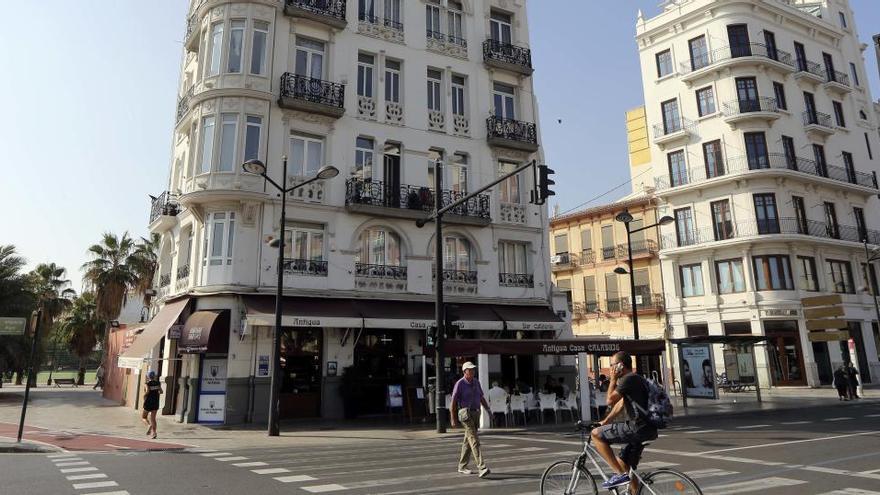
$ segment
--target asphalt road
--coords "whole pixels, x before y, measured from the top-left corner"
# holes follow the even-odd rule
[[[343,494],[492,494],[515,495],[537,493],[540,474],[553,460],[573,458],[580,449],[580,438],[561,431],[534,433],[488,433],[483,435],[484,455],[493,473],[486,479],[455,473],[460,437],[407,441],[376,441],[321,447],[270,449],[234,449],[206,453],[196,449],[165,452],[72,452],[65,454],[0,454],[0,494],[156,495],[187,494],[297,494],[320,493]],[[880,495],[880,402],[854,402],[801,410],[766,412],[678,420],[646,449],[642,470],[668,466],[690,473],[707,494],[761,493],[768,490],[776,494]]]

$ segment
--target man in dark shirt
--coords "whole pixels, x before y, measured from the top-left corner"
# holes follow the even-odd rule
[[[643,443],[657,438],[657,429],[646,423],[635,404],[645,411],[648,407],[649,389],[646,380],[632,371],[632,358],[628,353],[620,351],[611,358],[611,378],[607,394],[607,402],[610,410],[605,418],[600,422],[600,426],[592,431],[592,438],[598,452],[616,473],[602,485],[605,489],[632,483],[632,493],[637,493],[636,480],[631,481],[628,473],[631,467],[636,469],[644,447]],[[625,444],[620,453],[619,458],[615,457],[611,444]]]

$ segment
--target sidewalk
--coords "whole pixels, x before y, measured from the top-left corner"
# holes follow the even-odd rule
[[[282,422],[281,437],[267,437],[264,425],[251,425],[212,427],[194,424],[179,424],[173,416],[158,416],[159,442],[169,442],[178,446],[217,449],[240,448],[258,448],[325,445],[359,442],[383,442],[418,441],[439,436],[434,431],[433,422],[412,424],[380,420],[330,421],[298,421]],[[66,389],[39,387],[31,391],[31,402],[28,408],[27,425],[72,437],[94,435],[119,437],[139,442],[146,440],[139,412],[104,399],[89,387]],[[763,403],[757,404],[754,392],[724,393],[719,400],[691,399],[685,411],[679,398],[673,397],[676,417],[693,417],[727,415],[759,411],[805,408],[838,405],[835,391],[828,389],[788,388],[762,391]],[[0,423],[18,424],[24,387],[5,385],[0,391]],[[880,403],[880,388],[865,388],[863,401]],[[564,426],[548,424],[544,426],[529,426],[528,431],[558,430]],[[500,428],[492,431],[508,433],[527,431],[522,428]],[[450,430],[447,436],[460,436],[462,430]],[[8,439],[0,436],[0,442]]]

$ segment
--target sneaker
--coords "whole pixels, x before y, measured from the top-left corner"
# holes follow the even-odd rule
[[[484,478],[490,474],[490,469],[487,467],[486,467],[481,470],[480,470],[478,475],[480,478]]]
[[[619,486],[627,484],[630,482],[630,476],[626,473],[621,474],[616,474],[602,484],[602,488],[606,489],[610,489]]]
[[[470,475],[474,474],[472,470],[465,468],[459,468],[457,471],[458,473],[466,475]]]

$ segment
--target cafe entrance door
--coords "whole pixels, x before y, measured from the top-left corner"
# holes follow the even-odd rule
[[[279,398],[281,419],[298,418],[310,418],[319,417],[321,413],[322,358],[323,328],[284,328],[282,333],[281,346],[281,372],[282,384]]]
[[[771,320],[764,322],[764,328],[767,339],[767,348],[770,372],[773,385],[778,386],[806,386],[806,377],[804,371],[803,357],[797,320]]]

